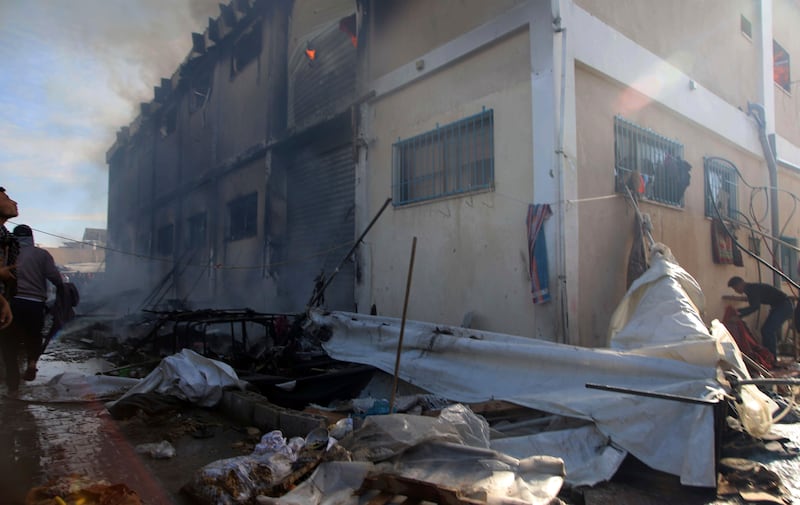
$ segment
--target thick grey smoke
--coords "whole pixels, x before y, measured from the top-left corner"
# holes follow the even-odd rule
[[[51,84],[58,87],[63,82],[64,99],[69,100],[72,94],[65,88],[71,84],[76,87],[96,89],[102,87],[113,92],[120,101],[127,105],[128,110],[123,115],[117,110],[98,115],[94,119],[111,127],[123,126],[132,119],[138,109],[138,103],[153,99],[153,87],[159,84],[161,77],[170,77],[191,49],[191,32],[204,32],[209,18],[219,16],[218,2],[209,0],[32,0],[24,2],[0,2],[0,29],[12,35],[19,45],[20,59],[45,48],[53,61],[44,60],[37,64],[52,67]],[[11,22],[24,19],[24,24]],[[76,70],[78,61],[82,66]]]

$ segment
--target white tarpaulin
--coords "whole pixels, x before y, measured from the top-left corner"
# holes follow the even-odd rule
[[[213,407],[221,400],[224,389],[229,388],[245,389],[246,383],[238,379],[236,372],[227,364],[204,357],[189,349],[184,349],[178,353],[164,358],[155,369],[118,400],[109,404],[109,408],[132,395],[153,392],[165,395],[170,395],[203,407]]]
[[[392,475],[422,481],[455,490],[466,498],[480,498],[482,502],[513,505],[546,505],[552,503],[563,485],[564,465],[560,459],[547,456],[516,458],[489,448],[489,427],[487,422],[462,405],[452,405],[442,410],[438,418],[416,415],[396,414],[367,417],[363,426],[341,440],[340,444],[351,453],[353,462],[324,462],[308,480],[281,498],[257,498],[258,503],[281,505],[353,505],[373,503],[368,496],[356,493],[368,473]]]
[[[399,376],[407,382],[454,401],[469,403],[497,399],[560,415],[591,420],[611,442],[656,469],[680,476],[683,484],[712,487],[716,485],[714,419],[714,407],[585,388],[590,383],[703,399],[721,398],[725,391],[718,381],[718,363],[727,361],[727,366],[747,376],[734,342],[721,324],[716,326],[713,336],[701,321],[702,295],[692,277],[666,256],[655,254],[652,267],[630,289],[613,319],[615,336],[625,337],[626,350],[581,348],[522,337],[407,320]],[[315,324],[331,328],[332,336],[323,347],[335,359],[372,365],[388,373],[393,373],[401,322],[397,319],[338,312],[326,313],[316,311],[310,315]],[[769,430],[769,401],[755,389],[748,393],[750,431]],[[677,303],[654,303],[655,292],[665,290],[665,280],[669,299],[678,299]]]

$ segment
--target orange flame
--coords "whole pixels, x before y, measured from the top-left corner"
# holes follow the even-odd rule
[[[311,61],[315,60],[316,54],[316,50],[314,49],[309,49],[311,48],[305,50],[306,57],[307,56]]]

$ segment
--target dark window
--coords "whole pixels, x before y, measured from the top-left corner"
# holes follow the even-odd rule
[[[143,232],[137,236],[135,247],[136,254],[141,255],[151,255],[151,233]]]
[[[736,168],[731,164],[713,157],[706,157],[704,161],[705,183],[705,216],[714,218],[718,217],[714,207],[715,201],[721,217],[735,219],[738,212],[738,182]]]
[[[209,99],[211,92],[211,72],[208,70],[203,70],[192,76],[191,81],[191,87],[189,93],[189,108],[190,112],[194,112],[204,107]]]
[[[399,205],[493,188],[494,176],[493,110],[486,110],[478,114],[408,139],[393,144],[393,204]]]
[[[256,22],[235,41],[233,48],[231,62],[231,77],[242,71],[246,66],[258,58],[262,49],[262,37],[261,22]]]
[[[740,15],[740,27],[741,33],[747,37],[748,39],[752,39],[752,25],[749,19],[747,19],[744,15]]]
[[[187,222],[187,244],[188,248],[204,247],[206,240],[206,213],[199,213],[191,216]]]
[[[641,198],[683,208],[683,196],[690,183],[690,175],[691,165],[683,159],[683,144],[637,125],[617,116],[615,120],[615,178],[616,190],[624,193],[627,187]]]
[[[172,223],[159,228],[157,232],[157,251],[159,255],[163,256],[172,254],[173,250],[173,233],[174,227]]]
[[[177,126],[177,110],[175,107],[171,107],[163,111],[161,118],[161,122],[160,131],[162,137],[166,137],[175,131]]]
[[[761,241],[759,237],[753,234],[748,236],[748,249],[753,253],[757,255],[761,255]]]
[[[798,242],[796,238],[781,236],[780,240],[786,244],[780,244],[780,266],[783,273],[790,277],[793,281],[797,282],[800,278],[800,272],[798,272],[798,263],[797,246]]]
[[[790,60],[790,55],[782,46],[775,41],[773,41],[773,69],[774,81],[786,91],[791,93]]]
[[[236,199],[227,204],[228,214],[228,240],[233,241],[253,236],[257,234],[257,193],[253,192],[245,196]]]

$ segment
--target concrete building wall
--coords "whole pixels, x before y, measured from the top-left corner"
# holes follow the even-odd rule
[[[790,77],[792,81],[790,92],[778,85],[774,85],[775,103],[775,132],[797,147],[800,147],[800,83],[800,29],[800,5],[796,2],[789,0],[773,0],[773,39],[788,51],[790,59]]]
[[[211,23],[218,23],[217,33],[223,38],[213,42],[207,32],[203,51],[192,53],[169,81],[164,79],[156,91],[157,99],[143,107],[142,115],[130,126],[131,134],[121,138],[109,156],[112,167],[109,194],[127,195],[119,200],[109,198],[109,240],[112,247],[124,246],[123,254],[109,260],[109,274],[125,277],[125,273],[137,272],[126,281],[147,291],[174,269],[182,274],[171,280],[169,297],[196,296],[217,305],[224,301],[235,305],[253,301],[245,293],[263,280],[262,276],[227,274],[207,269],[209,264],[228,264],[227,270],[238,272],[237,266],[259,266],[265,240],[263,223],[264,203],[263,195],[267,177],[265,158],[267,139],[282,132],[286,107],[280,104],[284,92],[288,2],[270,2],[251,7],[236,3],[226,7],[233,17],[224,15]],[[259,191],[258,227],[254,236],[230,242],[226,236],[226,203],[240,192]],[[186,255],[187,219],[201,210],[207,211],[206,244],[193,252],[193,259]],[[158,230],[173,225],[173,244],[170,255],[158,249]]]
[[[577,105],[579,196],[581,200],[615,194],[614,179],[614,116],[619,114],[628,120],[682,143],[686,160],[692,165],[691,182],[684,196],[686,206],[682,209],[645,201],[640,202],[641,211],[652,217],[654,239],[669,246],[679,263],[698,281],[706,296],[706,322],[722,317],[726,303],[722,296],[735,294],[726,286],[728,277],[737,275],[757,281],[759,268],[755,260],[745,256],[744,267],[715,264],[712,259],[711,240],[711,219],[705,216],[704,200],[705,190],[703,158],[707,156],[721,157],[730,161],[740,170],[744,181],[738,181],[738,201],[741,212],[758,216],[762,227],[769,229],[766,201],[759,191],[751,201],[749,186],[764,186],[767,178],[766,165],[761,158],[731,144],[717,134],[677,115],[662,105],[582,66],[576,70],[576,95]],[[613,198],[579,203],[580,227],[581,303],[580,329],[582,344],[592,346],[604,346],[610,316],[627,289],[626,274],[634,227],[634,211],[621,195]],[[747,232],[742,228],[736,233],[742,243],[747,244]],[[781,214],[791,211],[789,202],[782,200]],[[771,282],[771,274],[764,271],[766,282]]]
[[[575,4],[683,72],[730,104],[746,109],[747,101],[760,101],[759,61],[761,56],[759,41],[760,10],[758,0],[709,0],[701,2],[690,0],[575,0]],[[742,15],[750,21],[753,32],[750,38],[743,35],[740,28]],[[641,79],[649,79],[650,75],[642,75]]]
[[[369,79],[375,79],[408,62],[470,30],[492,19],[516,5],[524,3],[524,0],[494,0],[490,2],[479,0],[438,0],[434,2],[423,0],[378,0],[373,3],[372,15],[374,18],[369,39],[367,43],[369,52]]]
[[[467,311],[473,311],[473,327],[552,339],[555,335],[532,335],[533,305],[531,301],[527,262],[526,213],[532,198],[531,101],[529,40],[527,30],[500,41],[441,71],[375,101],[370,108],[369,152],[366,180],[369,208],[377,210],[392,191],[392,144],[399,139],[411,137],[480,112],[484,108],[494,110],[494,154],[495,190],[398,207],[389,207],[364,242],[371,260],[370,283],[362,292],[358,306],[368,307],[375,302],[380,314],[399,316],[402,308],[412,237],[417,235],[418,241],[408,314],[410,318],[459,325]],[[372,48],[379,54],[384,50],[373,41]]]

